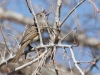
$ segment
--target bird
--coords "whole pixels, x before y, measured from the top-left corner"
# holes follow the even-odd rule
[[[24,50],[28,45],[30,45],[31,42],[34,42],[39,39],[39,37],[37,25],[35,18],[34,19],[34,24],[27,27],[27,28],[24,34],[20,43],[20,47],[16,55],[12,61],[13,62],[15,63],[18,62],[18,61]],[[40,27],[40,31],[42,34],[44,30],[43,29],[44,26],[46,26],[46,22],[45,24],[46,20],[46,12],[44,9],[41,13],[37,13],[36,16],[36,20],[37,18],[38,26]]]

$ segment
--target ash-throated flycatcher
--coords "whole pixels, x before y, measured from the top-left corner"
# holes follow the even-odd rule
[[[15,57],[12,61],[13,62],[17,62],[22,54],[26,46],[30,44],[30,43],[39,39],[39,36],[37,27],[36,23],[34,23],[34,25],[29,26],[26,30],[24,36],[23,36],[20,44],[21,46],[18,51],[17,55]],[[45,10],[41,13],[36,14],[37,21],[40,28],[40,32],[43,33],[43,27],[47,25],[45,25],[46,23],[45,24],[46,20],[46,14]],[[34,21],[35,22],[35,18]]]

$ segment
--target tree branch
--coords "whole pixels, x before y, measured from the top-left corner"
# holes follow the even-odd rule
[[[73,12],[78,6],[82,4],[85,0],[83,0],[75,6],[68,14],[61,23],[60,25],[61,27],[66,20]]]
[[[23,15],[9,10],[5,9],[1,7],[0,8],[0,18],[3,19],[11,20],[16,22],[21,23],[25,25],[27,24],[30,25],[34,24],[34,20],[32,18],[26,17]]]

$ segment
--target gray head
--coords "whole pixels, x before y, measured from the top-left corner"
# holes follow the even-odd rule
[[[45,26],[46,22],[46,14],[45,9],[43,12],[36,14],[36,16],[39,26]]]

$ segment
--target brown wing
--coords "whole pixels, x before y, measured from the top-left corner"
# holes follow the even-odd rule
[[[35,26],[33,25],[32,25],[28,27],[25,32],[24,37],[23,35],[22,39],[20,43],[21,45],[27,41],[30,40],[32,40],[32,35],[33,37],[37,34],[37,30]]]

